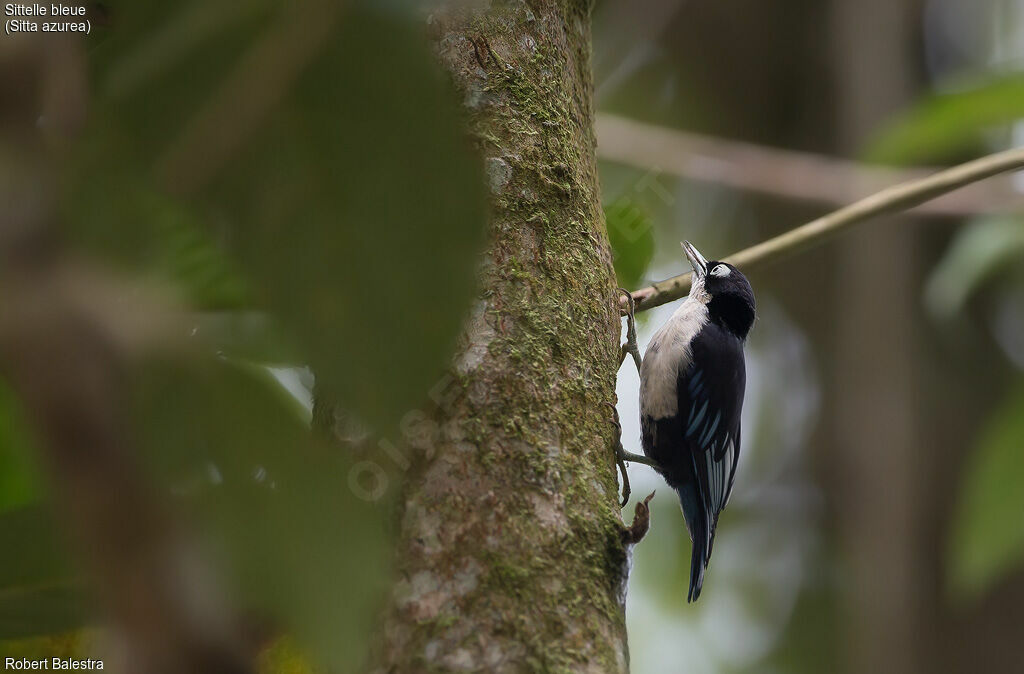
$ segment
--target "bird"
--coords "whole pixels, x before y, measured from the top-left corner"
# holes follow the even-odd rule
[[[720,261],[708,261],[688,240],[680,244],[693,269],[690,293],[653,336],[640,363],[640,410],[643,454],[677,494],[692,544],[688,603],[699,599],[713,546],[719,516],[729,500],[734,484],[741,443],[740,420],[745,390],[745,342],[755,320],[755,298],[749,281],[734,265]]]

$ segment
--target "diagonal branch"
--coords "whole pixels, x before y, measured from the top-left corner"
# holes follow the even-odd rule
[[[746,271],[768,263],[775,262],[820,243],[854,225],[879,215],[904,210],[969,184],[1006,172],[1024,168],[1024,148],[1016,148],[983,157],[939,172],[927,177],[895,185],[785,233],[736,253],[724,259]],[[689,272],[632,292],[637,311],[644,311],[680,298],[690,290],[690,276]]]

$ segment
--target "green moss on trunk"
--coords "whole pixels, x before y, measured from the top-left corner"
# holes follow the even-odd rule
[[[622,584],[625,559],[611,450],[613,428],[605,402],[614,401],[619,325],[611,258],[600,207],[594,148],[589,20],[590,2],[496,2],[487,10],[452,9],[429,17],[439,56],[464,97],[471,129],[486,162],[492,202],[492,242],[482,271],[480,300],[436,415],[437,431],[407,476],[403,497],[398,558],[400,577],[388,610],[379,671],[472,671],[617,672],[627,670]]]

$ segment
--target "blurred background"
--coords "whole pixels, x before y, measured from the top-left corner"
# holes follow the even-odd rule
[[[81,44],[43,51],[17,36],[0,36],[0,197],[0,334],[19,339],[0,381],[0,655],[90,654],[103,632],[77,630],[95,609],[51,513],[54,502],[102,588],[160,587],[162,596],[108,593],[109,612],[137,620],[139,644],[160,630],[165,598],[201,631],[164,641],[229,643],[223,606],[244,605],[243,628],[259,641],[284,624],[304,651],[339,671],[357,671],[377,594],[387,582],[388,547],[378,500],[398,478],[405,459],[391,447],[367,460],[333,452],[306,432],[313,418],[312,377],[357,418],[319,420],[359,444],[364,421],[398,439],[455,343],[483,241],[484,175],[464,141],[460,113],[409,2],[361,3],[339,23],[331,2],[313,2],[316,13],[287,13],[270,0],[162,2],[88,3],[95,32]],[[995,178],[899,215],[870,222],[832,242],[752,274],[759,316],[750,340],[741,467],[699,604],[685,604],[690,545],[677,503],[650,468],[629,466],[635,501],[655,489],[652,533],[635,549],[626,610],[633,672],[1006,672],[1020,669],[1024,589],[1024,178]],[[677,242],[691,239],[709,259],[723,257],[901,180],[1024,142],[1024,0],[598,0],[593,16],[593,59],[600,180],[619,284],[632,290],[688,270]],[[132,437],[107,437],[108,426],[74,427],[59,407],[36,425],[54,430],[50,444],[90,442],[96,463],[41,453],[28,416],[53,400],[112,415],[102,394],[116,384],[128,392]],[[617,389],[626,450],[639,451],[637,373],[627,360]],[[183,543],[140,474],[167,488],[175,506],[203,525]],[[308,671],[287,643],[265,655],[271,671]],[[48,324],[31,309],[68,302],[79,322]],[[675,305],[639,316],[641,350]],[[51,262],[54,240],[100,266]],[[127,550],[91,534],[124,526]],[[113,332],[100,340],[82,326],[100,315]],[[174,344],[154,360],[152,325]],[[116,350],[115,382],[96,374]],[[198,553],[162,564],[166,549]],[[42,359],[54,351],[73,354],[57,366]],[[222,579],[194,560],[215,559]],[[333,227],[338,213],[355,227]],[[360,289],[340,298],[333,287]]]
[[[744,448],[735,491],[723,519],[700,603],[685,605],[689,542],[676,501],[653,471],[636,463],[629,468],[635,501],[656,488],[651,535],[635,550],[627,613],[633,672],[912,672],[1015,671],[1020,668],[1024,596],[1024,231],[1020,176],[1008,176],[957,193],[899,217],[876,220],[826,245],[752,274],[759,314],[748,348],[748,388],[743,420]],[[677,241],[689,238],[711,259],[723,257],[927,167],[949,164],[1020,144],[1024,106],[1024,3],[1014,0],[777,0],[761,2],[681,0],[599,4],[594,21],[594,56],[603,196],[621,284],[633,288],[689,270]],[[640,452],[636,370],[628,361],[620,372],[618,392],[625,449]],[[639,331],[641,349],[674,308],[671,304],[642,315]]]

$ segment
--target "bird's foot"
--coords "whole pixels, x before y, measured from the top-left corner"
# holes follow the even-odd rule
[[[613,415],[612,423],[616,426],[615,444],[614,448],[616,462],[622,478],[623,485],[621,507],[627,505],[631,492],[631,488],[625,463],[627,461],[639,462],[652,467],[660,471],[660,466],[656,461],[646,456],[627,452],[623,447],[621,441],[621,425],[616,407],[611,403],[605,402],[611,408]]]
[[[626,343],[621,345],[620,358],[620,368],[627,355],[631,355],[639,373],[641,366],[641,356],[639,351],[635,326],[635,302],[630,292],[623,288],[617,288],[618,292],[624,295],[627,301],[626,308],[620,310],[620,314],[627,318],[627,339]]]

